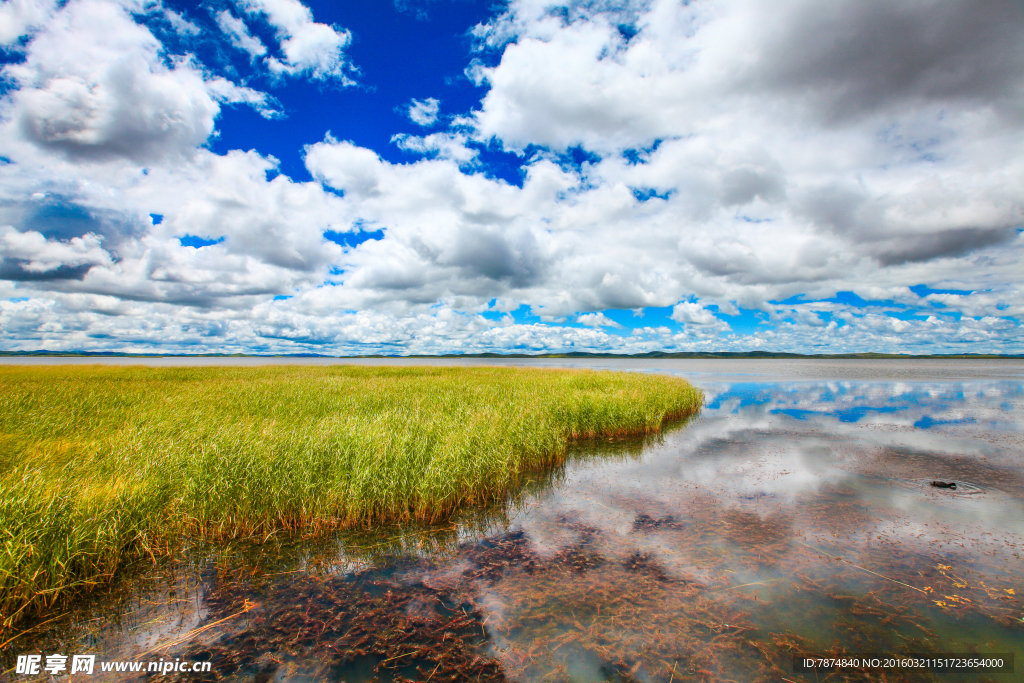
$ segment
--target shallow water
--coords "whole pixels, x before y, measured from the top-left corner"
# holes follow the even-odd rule
[[[102,661],[210,661],[210,674],[167,674],[170,679],[250,681],[391,680],[642,681],[820,681],[829,672],[794,672],[793,655],[1008,653],[1024,658],[1024,363],[1010,361],[505,361],[509,364],[591,367],[679,373],[705,389],[708,403],[701,416],[654,439],[593,442],[578,445],[565,468],[536,478],[507,505],[467,512],[447,525],[352,531],[319,540],[269,539],[263,544],[187,545],[174,561],[133,568],[121,581],[3,648],[3,665],[13,667],[15,654],[93,654]],[[827,680],[946,681],[1021,681],[1024,661],[1015,662],[1016,673],[933,672],[916,669],[847,669]],[[102,674],[88,680],[141,678],[138,674]],[[10,680],[32,680],[8,671]]]

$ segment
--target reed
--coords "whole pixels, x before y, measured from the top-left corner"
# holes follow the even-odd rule
[[[702,393],[678,378],[630,373],[490,368],[299,367],[179,368],[67,366],[0,369],[0,631],[9,629],[25,615],[110,578],[125,562],[168,552],[184,532],[219,537],[262,536],[282,529],[310,533],[390,521],[437,521],[462,505],[484,503],[509,495],[526,472],[560,464],[570,441],[587,437],[654,432],[668,420],[695,412],[703,402]]]

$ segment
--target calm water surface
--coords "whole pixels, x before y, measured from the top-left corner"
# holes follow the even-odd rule
[[[537,478],[505,505],[467,512],[445,525],[364,530],[315,540],[269,538],[266,542],[207,545],[190,541],[174,561],[134,567],[118,583],[3,648],[7,667],[16,653],[96,654],[97,661],[210,661],[210,674],[167,674],[169,679],[251,681],[838,681],[1022,681],[1024,671],[1024,363],[1016,361],[504,361],[513,365],[588,367],[679,374],[704,389],[708,401],[702,415],[653,439],[579,443],[565,468]],[[905,669],[845,670],[839,673],[794,671],[793,655],[1015,653],[1015,673],[939,672]],[[98,672],[85,680],[145,678]]]

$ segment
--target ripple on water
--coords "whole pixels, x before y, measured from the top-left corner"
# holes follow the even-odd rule
[[[989,487],[962,480],[958,480],[927,478],[915,478],[913,479],[898,479],[894,480],[897,486],[902,485],[902,488],[924,490],[952,496],[971,496],[982,495],[994,490]],[[938,486],[933,482],[938,482],[947,486]]]

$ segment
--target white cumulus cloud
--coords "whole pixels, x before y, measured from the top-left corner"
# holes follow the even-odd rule
[[[188,156],[211,136],[220,101],[246,102],[267,111],[266,98],[252,89],[229,85],[223,78],[210,78],[187,56],[165,61],[161,43],[147,28],[135,22],[122,5],[104,0],[71,0],[27,44],[25,61],[4,66],[3,74],[17,86],[6,103],[2,126],[8,147],[24,143],[79,161],[103,161],[124,157],[143,163],[162,158]]]
[[[69,268],[84,265],[110,264],[110,255],[101,248],[102,238],[91,233],[65,241],[49,240],[37,231],[19,232],[11,226],[0,226],[0,258],[22,261],[24,271],[31,274],[37,274],[56,270],[62,267]]]
[[[176,33],[182,36],[195,36],[199,34],[202,29],[183,15],[172,10],[165,8],[163,12],[164,19],[169,23]]]
[[[44,24],[53,14],[58,6],[56,0],[5,0],[0,6],[0,45],[7,46],[11,45],[36,28]]]
[[[592,327],[605,327],[622,328],[622,325],[609,318],[603,313],[594,313],[582,314],[577,317],[577,323]]]
[[[252,35],[244,22],[227,10],[222,10],[216,14],[217,23],[223,32],[228,35],[233,45],[249,54],[252,59],[264,55],[267,51],[265,46],[260,39]]]
[[[468,138],[465,134],[448,132],[430,134],[425,136],[414,136],[406,134],[396,134],[391,140],[402,150],[423,155],[429,155],[444,159],[452,159],[461,164],[467,164],[477,157],[478,153],[475,149],[467,146]]]
[[[262,14],[274,29],[284,58],[268,57],[266,61],[268,67],[274,74],[295,76],[302,75],[322,80],[336,79],[348,85],[354,81],[348,76],[349,66],[344,51],[352,39],[349,31],[333,26],[315,22],[311,11],[298,0],[238,0],[237,4],[250,14]]]
[[[416,124],[422,126],[428,126],[433,124],[437,121],[439,112],[440,104],[439,100],[432,98],[427,98],[423,100],[413,99],[408,107],[407,112],[408,117]]]
[[[698,303],[690,302],[681,302],[673,307],[671,319],[680,322],[696,325],[708,325],[717,323],[719,321],[712,312],[705,309]]]

